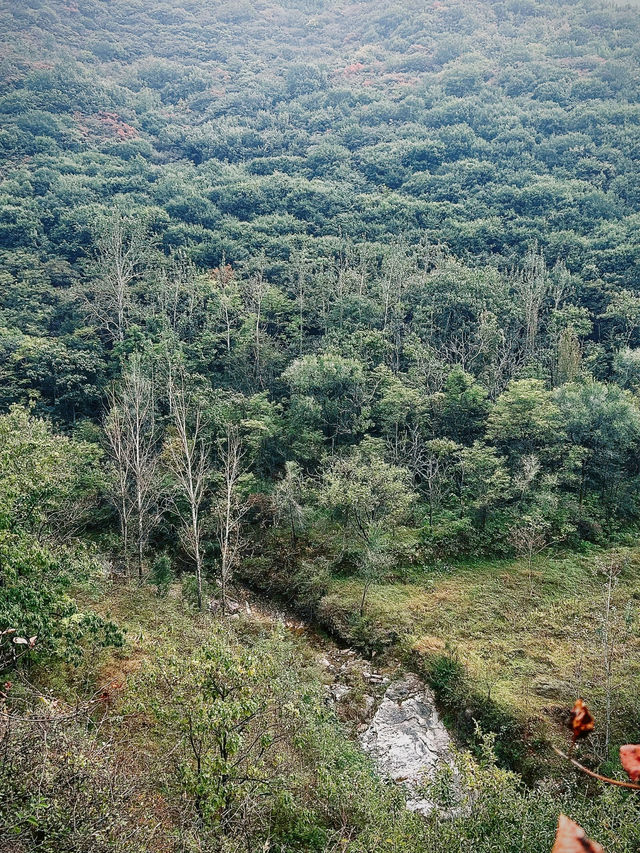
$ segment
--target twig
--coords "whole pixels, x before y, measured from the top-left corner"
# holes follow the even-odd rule
[[[554,746],[551,747],[558,755],[567,760],[584,773],[596,779],[612,785],[636,790],[640,790],[640,784],[612,779],[590,770],[572,758],[570,757]]]

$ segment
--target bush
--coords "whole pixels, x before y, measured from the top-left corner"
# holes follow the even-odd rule
[[[161,597],[166,597],[174,578],[174,574],[171,559],[167,554],[159,554],[153,562],[150,574],[150,582],[156,586],[157,594]]]
[[[182,577],[181,591],[183,599],[192,607],[197,607],[198,603],[198,585],[196,576],[192,574],[187,574]],[[202,592],[204,601],[209,596],[208,585],[203,581]]]

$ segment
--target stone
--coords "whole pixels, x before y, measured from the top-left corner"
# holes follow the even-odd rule
[[[425,782],[433,779],[441,763],[445,762],[453,769],[454,785],[459,788],[459,776],[453,764],[451,753],[451,740],[436,710],[433,695],[429,688],[414,675],[407,674],[390,684],[370,724],[360,738],[362,746],[373,759],[381,775],[403,785],[407,790],[407,808],[423,815],[429,815],[437,805],[423,796],[419,789]],[[456,813],[455,808],[446,813],[451,816]]]
[[[363,697],[362,702],[365,716],[369,716],[373,710],[375,706],[376,701],[374,696],[367,694]]]
[[[570,685],[561,680],[552,678],[537,678],[533,685],[533,692],[541,697],[555,699],[565,699],[573,694]]]
[[[347,685],[336,683],[331,688],[331,693],[335,701],[339,702],[349,694],[351,690]]]

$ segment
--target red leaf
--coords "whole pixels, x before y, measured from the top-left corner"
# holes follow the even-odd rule
[[[620,747],[620,759],[623,767],[629,777],[633,782],[637,782],[640,778],[640,745],[627,744]]]
[[[570,713],[571,726],[573,731],[573,738],[574,742],[579,738],[588,735],[594,728],[595,724],[594,719],[584,701],[578,697]]]
[[[587,838],[585,832],[581,827],[566,816],[561,814],[559,818],[556,836],[554,845],[552,849],[552,853],[606,853],[601,845]]]

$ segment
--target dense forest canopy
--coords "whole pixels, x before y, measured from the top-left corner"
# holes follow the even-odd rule
[[[472,485],[479,469],[507,484],[490,496],[497,507],[517,505],[518,477],[528,484],[527,504],[558,537],[573,529],[596,539],[600,525],[636,518],[638,415],[633,395],[640,384],[637,212],[639,194],[638,17],[635,11],[587,2],[439,2],[411,5],[316,3],[141,4],[96,1],[78,5],[57,3],[4,4],[3,14],[3,126],[1,347],[3,406],[30,400],[64,429],[82,418],[102,419],[106,390],[132,352],[170,344],[206,385],[242,395],[268,414],[272,440],[262,448],[258,474],[276,480],[290,460],[313,472],[324,453],[371,438],[381,441],[389,462],[405,466],[429,498],[431,528],[435,505],[484,529],[487,513]],[[536,428],[510,423],[515,410],[549,413]],[[120,252],[129,266],[125,280],[112,284]],[[466,521],[453,538],[474,539]]]
[[[584,690],[602,725],[585,760],[612,773],[616,743],[638,725],[637,534],[640,514],[640,21],[637,4],[576,0],[365,0],[252,0],[161,2],[134,0],[0,0],[0,669],[9,680],[0,694],[0,743],[5,720],[18,720],[11,758],[0,764],[0,792],[20,805],[3,829],[28,840],[15,850],[127,850],[127,829],[98,830],[105,811],[138,825],[145,800],[121,796],[118,737],[139,757],[141,733],[118,728],[107,705],[131,675],[136,681],[117,712],[149,729],[134,782],[163,814],[157,822],[179,846],[130,848],[232,852],[241,848],[287,851],[520,850],[525,831],[532,851],[546,850],[559,799],[614,850],[636,850],[637,803],[617,793],[595,798],[566,780],[524,790],[546,774],[544,744],[558,739],[560,710]],[[325,707],[309,648],[249,621],[237,632],[226,619],[241,585],[278,597],[366,655],[398,656],[433,685],[450,728],[480,763],[465,772],[483,793],[475,813],[442,827],[406,816]],[[25,720],[42,702],[55,709],[62,696],[88,719],[59,728],[52,759]],[[55,761],[76,753],[95,770],[86,786],[76,790],[77,771]],[[187,744],[193,750],[172,775],[156,761]],[[100,700],[110,749],[101,751],[93,729]],[[94,693],[117,660],[125,675]],[[154,659],[134,677],[128,668],[137,655]],[[265,758],[274,740],[287,758]],[[81,800],[85,823],[69,821]],[[166,703],[153,691],[168,684]]]

